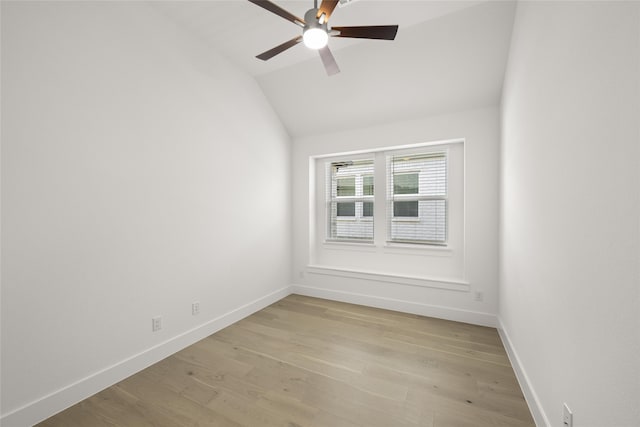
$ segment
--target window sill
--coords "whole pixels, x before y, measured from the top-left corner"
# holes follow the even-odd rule
[[[373,241],[346,240],[330,240],[323,242],[323,248],[329,250],[342,250],[355,251],[374,252],[376,251],[376,247]]]
[[[452,278],[437,278],[417,276],[410,276],[388,273],[359,270],[320,265],[307,265],[306,271],[310,274],[324,275],[373,281],[411,286],[433,288],[464,292],[470,292],[470,284],[466,281],[462,279]]]
[[[332,250],[345,250],[371,252],[376,252],[380,247],[387,254],[410,255],[445,257],[449,257],[453,256],[454,250],[451,246],[443,245],[413,244],[388,242],[382,246],[376,245],[374,241],[360,240],[327,240],[322,243],[323,249]]]

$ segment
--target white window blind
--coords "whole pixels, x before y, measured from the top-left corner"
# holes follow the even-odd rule
[[[437,152],[419,154],[388,156],[387,161],[387,176],[388,182],[387,201],[388,241],[399,242],[433,244],[446,244],[447,238],[447,157],[446,152]]]
[[[326,195],[329,223],[327,228],[328,232],[327,239],[332,240],[345,240],[372,241],[374,228],[373,215],[374,191],[373,181],[374,171],[374,159],[365,160],[332,162],[327,164],[327,174]]]

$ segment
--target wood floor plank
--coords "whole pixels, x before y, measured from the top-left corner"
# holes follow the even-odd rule
[[[173,427],[182,426],[263,427],[529,427],[535,426],[496,329],[296,295],[291,295],[48,419],[39,425],[50,427]]]

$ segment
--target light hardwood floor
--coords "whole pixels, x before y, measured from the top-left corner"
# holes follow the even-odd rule
[[[89,427],[113,426],[142,427],[212,426],[289,427],[464,427],[501,426],[508,427],[535,426],[501,342],[495,329],[295,295],[291,295],[268,307],[44,421],[40,426]]]

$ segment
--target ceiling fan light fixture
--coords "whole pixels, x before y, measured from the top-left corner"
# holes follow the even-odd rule
[[[322,48],[326,46],[328,42],[328,35],[326,31],[322,28],[318,27],[312,27],[306,29],[303,34],[303,41],[306,46],[311,49],[317,50]]]

